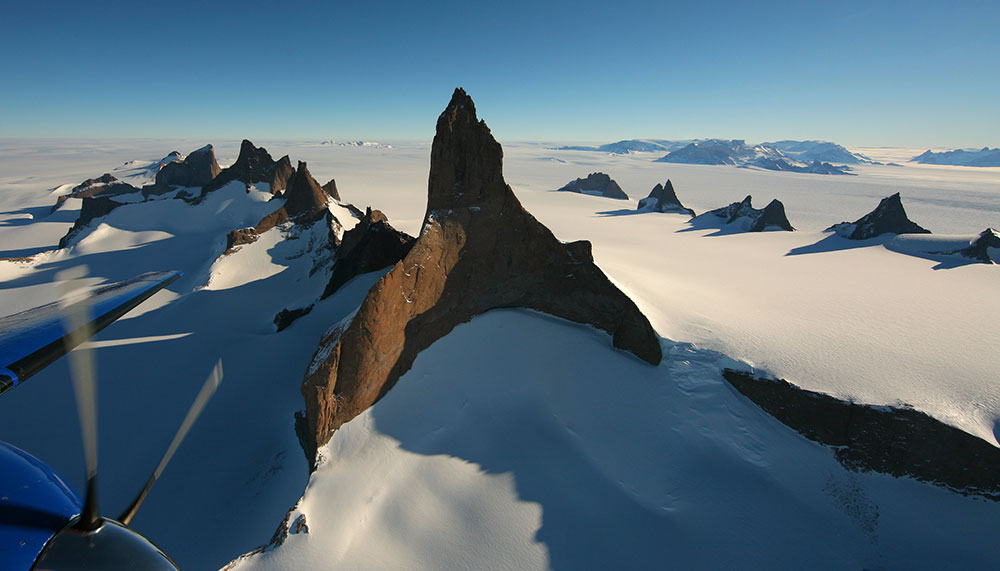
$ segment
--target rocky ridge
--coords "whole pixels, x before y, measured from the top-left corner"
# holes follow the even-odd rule
[[[208,145],[192,152],[183,159],[176,159],[166,163],[156,174],[154,187],[159,190],[168,190],[175,186],[190,187],[199,187],[209,184],[221,171],[216,159],[212,145]]]
[[[745,372],[725,369],[722,376],[737,390],[779,421],[811,440],[832,447],[836,459],[847,468],[858,471],[874,471],[898,477],[909,477],[967,494],[974,494],[1000,501],[1000,449],[983,440],[936,420],[925,414],[908,408],[862,405],[840,400],[830,396],[802,389],[782,380],[760,378]]]
[[[213,180],[202,187],[201,197],[233,181],[240,181],[247,185],[258,183],[269,183],[272,195],[284,190],[295,173],[287,154],[277,161],[274,160],[264,147],[256,147],[250,140],[243,139],[237,160],[233,164],[220,172]]]
[[[299,224],[311,224],[325,217],[331,228],[331,247],[339,246],[336,229],[340,228],[340,222],[327,208],[327,195],[309,172],[305,162],[300,160],[284,194],[285,204],[261,219],[255,227],[232,230],[227,237],[226,253],[230,252],[237,246],[254,242],[259,235],[283,223],[292,222]]]
[[[677,197],[671,181],[668,179],[665,184],[656,184],[647,197],[640,200],[637,207],[638,210],[650,210],[665,213],[678,213],[687,214],[692,217],[696,216],[694,210],[687,208],[682,205]]]
[[[992,228],[987,228],[971,243],[969,247],[959,250],[956,253],[965,257],[973,259],[986,264],[993,264],[994,262],[989,253],[989,249],[1000,249],[1000,232]]]
[[[875,209],[853,223],[843,222],[829,227],[825,231],[834,231],[840,236],[853,240],[862,240],[876,237],[886,233],[900,234],[913,233],[931,234],[931,232],[913,222],[908,218],[901,202],[900,194],[896,193],[888,197],[883,198]]]
[[[70,198],[78,198],[82,199],[100,196],[106,197],[117,196],[139,192],[141,190],[130,184],[120,181],[108,172],[99,177],[84,181],[75,187],[67,194],[59,196],[56,202],[51,209],[53,213],[57,210]]]
[[[578,178],[557,190],[579,193],[598,194],[604,197],[616,199],[628,199],[628,197],[621,188],[618,183],[605,173],[597,172],[588,175],[586,179]]]
[[[386,216],[380,210],[373,210],[369,207],[354,228],[345,232],[334,258],[334,267],[329,281],[321,297],[323,299],[333,294],[355,276],[391,266],[404,259],[416,242],[415,238],[397,230],[390,225]]]
[[[727,225],[743,221],[746,226],[745,232],[759,232],[775,228],[786,231],[795,231],[787,218],[783,204],[775,198],[763,209],[755,209],[752,205],[752,198],[749,194],[740,202],[735,202],[729,205],[702,214],[698,218],[712,216],[724,219]]]
[[[306,454],[315,460],[316,450],[328,441],[334,430],[379,400],[411,366],[417,354],[460,324],[489,309],[519,307],[536,310],[582,324],[588,324],[611,334],[614,346],[627,351],[652,364],[658,364],[662,357],[658,336],[633,302],[612,284],[592,260],[589,241],[562,243],[522,207],[502,175],[502,150],[484,122],[478,120],[473,100],[459,87],[439,119],[432,147],[427,207],[420,236],[407,255],[373,286],[352,320],[334,327],[321,341],[300,387],[306,404],[305,415],[299,418],[298,429]]]

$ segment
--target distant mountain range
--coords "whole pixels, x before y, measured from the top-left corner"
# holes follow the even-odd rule
[[[643,152],[667,152],[656,162],[715,165],[729,165],[770,170],[820,174],[850,174],[848,164],[879,164],[865,156],[851,151],[836,143],[821,141],[799,141],[787,140],[750,145],[743,140],[707,139],[683,140],[631,139],[598,146],[562,146],[554,150],[577,150],[624,154]]]
[[[981,149],[961,149],[943,152],[933,152],[928,150],[908,161],[923,164],[986,167],[1000,167],[1000,148],[992,148],[985,147]]]
[[[671,140],[649,139],[629,139],[598,146],[568,146],[558,147],[553,150],[569,150],[602,152],[614,154],[628,154],[638,152],[670,152],[681,148],[695,140]]]

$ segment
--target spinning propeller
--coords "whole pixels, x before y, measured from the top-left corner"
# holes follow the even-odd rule
[[[59,273],[62,298],[57,313],[64,318],[65,335],[46,346],[45,363],[36,367],[22,363],[23,359],[0,371],[14,377],[12,386],[26,378],[24,371],[31,374],[68,351],[86,461],[87,489],[81,513],[53,535],[35,561],[31,569],[39,571],[63,571],[88,569],[141,570],[177,570],[172,560],[149,541],[128,527],[152,487],[215,391],[223,375],[221,360],[213,368],[161,460],[135,499],[116,520],[100,516],[97,495],[98,453],[96,382],[93,354],[82,343],[100,329],[178,277],[179,272],[172,272],[162,279],[153,279],[145,275],[138,277],[157,282],[155,286],[145,290],[138,296],[129,296],[128,307],[110,319],[106,319],[106,312],[95,318],[90,314],[97,296],[94,292],[80,293],[79,280],[86,275],[86,268],[82,267]]]

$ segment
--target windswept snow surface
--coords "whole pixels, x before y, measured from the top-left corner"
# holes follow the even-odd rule
[[[323,332],[353,312],[381,272],[359,277],[279,334],[270,320],[280,309],[303,306],[321,293],[329,272],[309,233],[284,241],[280,227],[221,259],[227,231],[252,224],[279,205],[265,193],[225,187],[197,207],[174,199],[125,205],[94,223],[66,250],[49,252],[77,218],[78,199],[49,214],[59,193],[125,163],[198,148],[210,141],[0,141],[0,257],[36,257],[0,263],[0,313],[9,314],[56,299],[55,272],[80,263],[90,265],[94,285],[151,270],[182,269],[185,277],[94,338],[100,377],[102,507],[111,516],[124,507],[149,474],[216,358],[224,359],[226,378],[134,522],[186,569],[215,568],[264,543],[297,500],[311,532],[291,535],[283,547],[237,563],[256,567],[449,568],[687,566],[998,567],[989,532],[998,528],[997,503],[971,499],[907,480],[847,473],[829,453],[780,425],[721,383],[719,366],[742,362],[807,388],[871,404],[906,403],[996,444],[1000,426],[999,370],[1000,266],[948,263],[893,251],[919,245],[887,236],[856,243],[822,231],[834,223],[857,219],[898,190],[911,219],[938,234],[971,236],[1000,223],[1000,169],[921,165],[856,167],[857,177],[824,177],[723,167],[654,163],[646,156],[546,150],[553,144],[505,144],[505,176],[527,209],[564,241],[589,239],[598,265],[643,309],[664,341],[666,362],[654,369],[612,349],[607,336],[534,314],[506,311],[480,316],[425,351],[383,402],[336,432],[318,472],[310,479],[293,430],[292,413],[303,406],[298,386]],[[306,161],[319,182],[335,177],[343,201],[384,211],[394,226],[416,236],[425,208],[430,143],[395,141],[387,153],[309,142],[253,140],[273,154]],[[0,438],[37,454],[82,490],[83,463],[67,366],[61,361],[0,399]],[[553,191],[565,182],[592,171],[607,172],[636,202],[669,177],[683,203],[700,213],[752,195],[759,204],[778,197],[798,232],[724,235],[713,229],[694,229],[678,214],[643,213],[598,197]],[[212,141],[222,166],[235,160],[240,141]],[[909,153],[891,149],[856,149],[878,161]]]
[[[309,532],[290,534],[281,547],[235,562],[234,570],[361,569],[742,569],[989,568],[1000,560],[989,546],[1000,519],[997,503],[971,499],[911,480],[845,471],[828,450],[799,437],[723,383],[719,367],[734,364],[723,355],[664,340],[665,362],[655,368],[611,347],[609,335],[525,310],[495,310],[462,325],[419,355],[412,368],[382,401],[341,428],[321,451],[323,461],[288,521],[304,519]]]

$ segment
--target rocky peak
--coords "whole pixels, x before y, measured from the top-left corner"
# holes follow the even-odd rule
[[[414,237],[397,230],[390,225],[386,216],[381,211],[368,208],[354,228],[345,232],[334,259],[334,268],[329,281],[321,297],[323,299],[334,293],[353,278],[361,274],[392,266],[406,257],[416,241]]]
[[[621,188],[620,185],[605,173],[600,172],[596,172],[588,175],[585,179],[578,178],[557,190],[581,193],[600,193],[601,196],[617,199],[628,199],[628,197]]]
[[[665,184],[657,184],[646,198],[640,200],[638,206],[638,210],[647,209],[667,213],[685,213],[693,217],[695,214],[693,210],[685,207],[681,204],[677,196],[671,181],[668,179]]]
[[[742,219],[747,221],[746,231],[753,232],[762,232],[769,228],[778,228],[785,231],[795,231],[787,218],[783,204],[775,198],[763,209],[755,209],[752,205],[752,196],[748,195],[740,202],[735,202],[727,206],[710,211],[702,216],[713,215],[726,220],[726,224],[732,224]]]
[[[478,120],[473,102],[462,89],[456,89],[451,101],[437,121],[437,132],[432,146],[427,209],[420,237],[405,256],[372,287],[350,324],[335,328],[321,341],[301,387],[307,410],[300,431],[307,454],[313,458],[317,447],[327,442],[335,429],[373,404],[410,368],[418,353],[462,323],[490,309],[520,307],[532,309],[609,332],[614,346],[655,365],[662,359],[658,336],[632,301],[613,285],[591,259],[589,242],[562,243],[523,208],[502,176],[502,150],[483,121]],[[379,226],[372,211],[370,230]]]
[[[456,88],[449,104],[437,120],[437,132],[432,145],[428,192],[427,215],[435,210],[483,206],[487,202],[491,202],[504,198],[498,188],[505,186],[501,170],[503,153],[500,144],[496,142],[485,122],[477,120],[475,104],[462,88]]]
[[[309,172],[305,162],[299,161],[286,193],[286,201],[284,208],[290,218],[307,217],[313,217],[326,209],[327,199],[326,194]]]
[[[966,257],[971,258],[986,264],[993,264],[994,262],[989,253],[990,248],[1000,249],[1000,233],[996,230],[992,228],[987,228],[971,243],[969,247],[958,251],[958,253]]]
[[[190,153],[183,159],[176,159],[163,165],[157,173],[154,186],[161,191],[175,186],[192,187],[202,187],[210,183],[221,171],[215,156],[213,146],[209,144]]]
[[[269,176],[265,177],[264,182],[269,182],[271,186],[271,193],[274,194],[286,190],[289,182],[295,174],[295,169],[291,166],[291,162],[288,155],[284,155],[274,165]]]
[[[339,202],[341,199],[334,179],[330,179],[326,184],[322,185],[322,190],[331,198]]]
[[[233,164],[220,172],[211,182],[203,187],[202,196],[223,186],[233,181],[240,181],[248,185],[254,183],[267,182],[271,184],[271,193],[277,192],[285,186],[281,183],[275,184],[275,173],[279,171],[287,175],[291,170],[290,161],[285,162],[286,169],[280,166],[280,162],[276,163],[264,147],[256,147],[250,140],[243,139],[237,160]],[[274,188],[279,185],[281,188]]]
[[[896,193],[888,197],[882,199],[879,204],[873,211],[854,222],[852,229],[850,226],[838,225],[847,238],[854,240],[861,240],[875,237],[885,233],[903,234],[908,233],[932,233],[913,222],[908,218],[901,202],[900,194]],[[848,235],[846,230],[851,230]]]

